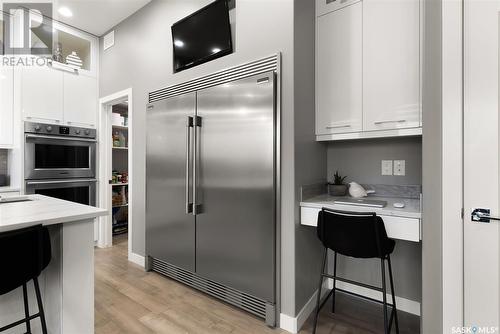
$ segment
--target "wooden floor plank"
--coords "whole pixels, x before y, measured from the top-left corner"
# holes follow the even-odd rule
[[[128,261],[127,235],[123,235],[114,240],[115,246],[107,249],[95,249],[95,334],[146,334],[150,333],[179,334],[267,334],[283,334],[288,332],[277,329],[271,329],[260,319],[175,281],[154,273],[145,272],[142,268]],[[330,305],[326,305],[320,315],[317,334],[374,334],[383,333],[383,324],[382,309],[380,305],[341,294],[337,294],[337,312],[333,314],[329,312]],[[419,318],[403,312],[399,312],[401,334],[412,334],[419,333]],[[312,316],[300,332],[300,334],[312,333]]]

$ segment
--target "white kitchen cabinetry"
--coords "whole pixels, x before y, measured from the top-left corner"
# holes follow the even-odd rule
[[[342,8],[361,1],[362,0],[316,0],[316,15],[319,16],[323,15],[328,13]]]
[[[97,91],[97,78],[57,69],[46,66],[35,66],[21,69],[22,77],[22,81],[21,106],[24,120],[34,122],[38,122],[56,124],[63,124],[86,127],[96,127],[98,94]]]
[[[22,91],[21,96],[21,108],[24,119],[28,121],[60,124],[63,120],[63,72],[44,66],[24,66],[20,72],[22,77],[21,80]]]
[[[417,0],[392,1],[388,0],[338,1],[316,0],[316,130],[317,140],[338,140],[415,135],[422,135],[421,109],[421,2]]]
[[[0,69],[0,148],[12,148],[14,143],[14,109],[13,98],[14,90],[14,76],[13,67],[5,66],[1,66]]]
[[[62,23],[53,21],[53,33],[54,45],[61,43],[63,61],[69,54],[76,54],[82,61],[82,67],[77,70],[61,62],[49,61],[49,66],[23,66],[20,71],[20,106],[24,120],[28,121],[55,124],[62,124],[86,127],[96,127],[97,121],[98,95],[98,39]],[[34,30],[31,35],[31,41],[39,40]],[[36,64],[42,63],[37,60]]]
[[[317,18],[317,36],[316,87],[316,135],[322,135],[362,131],[362,3],[359,2],[321,16]]]
[[[97,86],[97,78],[69,73],[64,73],[64,86],[63,90],[64,94],[64,122],[69,125],[88,127],[96,127],[97,115],[97,103],[98,99]]]
[[[421,105],[420,90],[420,16],[418,0],[401,0],[397,1],[379,0],[364,0],[363,5],[363,126],[363,131],[381,130],[403,128],[414,128],[420,126]]]

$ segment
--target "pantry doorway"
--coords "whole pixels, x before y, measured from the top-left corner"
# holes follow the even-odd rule
[[[141,257],[135,256],[132,251],[132,213],[133,209],[132,196],[132,184],[133,176],[132,163],[133,159],[132,140],[133,113],[132,108],[132,89],[130,88],[100,99],[100,130],[98,135],[99,139],[99,206],[108,210],[110,214],[100,218],[97,246],[101,248],[111,247],[115,244],[128,242],[128,260],[143,266]]]

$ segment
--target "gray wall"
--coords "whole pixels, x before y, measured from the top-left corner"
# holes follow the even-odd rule
[[[0,175],[7,175],[8,173],[8,151],[6,150],[0,149]]]
[[[419,243],[397,240],[395,249],[391,257],[391,261],[394,278],[394,283],[396,296],[419,302],[422,300],[422,259],[421,246]],[[350,258],[338,255],[337,275],[356,281],[377,286],[381,286],[381,269],[380,260],[372,259],[360,259]],[[333,268],[333,257],[330,253],[329,260],[329,268]]]
[[[294,18],[294,91],[295,115],[294,119],[295,137],[295,255],[295,315],[299,312],[317,288],[318,274],[321,266],[322,248],[317,238],[315,229],[300,225],[299,201],[300,189],[301,185],[311,184],[322,181],[326,172],[326,143],[315,142],[315,78],[314,74],[315,24],[315,10],[314,1],[295,0]]]
[[[0,149],[0,174],[7,174],[8,170],[8,152],[9,151]]]
[[[422,185],[422,137],[401,137],[399,138],[392,138],[330,142],[328,145],[328,173],[327,178],[329,181],[333,179],[333,175],[337,169],[340,174],[348,176],[347,182],[354,181],[363,184],[413,185]],[[406,176],[381,176],[381,160],[406,160]]]
[[[363,184],[418,185],[422,185],[422,137],[402,137],[396,138],[375,139],[332,142],[328,143],[327,179],[332,180],[335,171],[348,176],[347,182],[353,181]],[[395,288],[397,296],[420,302],[422,293],[421,266],[421,244],[412,242],[398,241],[394,252],[392,256],[393,272],[395,279]],[[338,269],[341,276],[377,286],[381,286],[380,262],[376,260],[360,260],[339,256]],[[406,160],[406,176],[381,176],[381,160],[397,160]],[[333,268],[333,256],[329,260],[330,268]]]
[[[281,113],[282,197],[281,206],[282,226],[281,245],[282,249],[281,266],[282,283],[281,304],[282,313],[295,316],[295,235],[297,207],[294,167],[294,92],[293,77],[294,63],[293,58],[294,30],[293,26],[294,14],[293,10],[294,4],[293,0],[238,0],[236,6],[236,38],[235,52],[227,56],[176,74],[172,74],[171,24],[212,1],[210,0],[192,0],[186,1],[162,0],[153,0],[152,2],[115,27],[115,46],[102,52],[102,39],[100,59],[100,97],[105,96],[130,87],[133,89],[133,106],[134,118],[132,147],[133,151],[133,197],[134,205],[133,218],[133,252],[144,256],[145,246],[145,145],[146,127],[145,106],[147,102],[147,93],[152,90],[178,83],[225,68],[253,60],[281,51],[282,55],[282,86]]]
[[[442,109],[442,0],[428,0],[425,5],[424,47],[423,118],[423,205],[424,209],[422,223],[422,279],[423,283],[422,302],[421,333],[442,333],[443,325],[442,252],[442,176]]]

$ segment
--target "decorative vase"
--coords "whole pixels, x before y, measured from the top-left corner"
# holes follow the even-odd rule
[[[53,60],[57,62],[62,63],[64,62],[64,58],[62,52],[62,45],[59,41],[57,44],[56,42],[56,47],[53,56]]]
[[[82,66],[82,61],[75,51],[74,50],[71,54],[66,57],[66,64],[72,66],[73,68],[80,69]]]
[[[328,187],[328,191],[330,196],[345,196],[347,192],[347,185],[335,185],[329,184]]]

